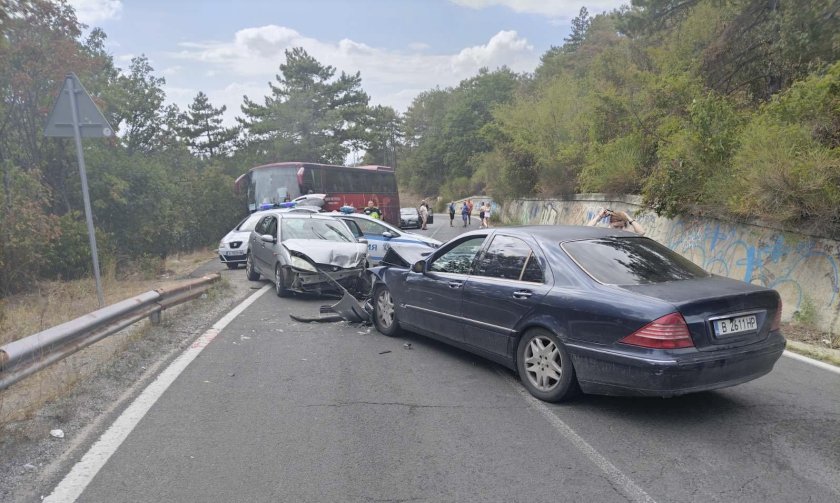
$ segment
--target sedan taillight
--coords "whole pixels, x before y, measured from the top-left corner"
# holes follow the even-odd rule
[[[690,347],[694,346],[686,323],[682,315],[676,312],[664,316],[651,322],[640,329],[619,341],[621,343],[648,348],[659,349],[673,349]]]

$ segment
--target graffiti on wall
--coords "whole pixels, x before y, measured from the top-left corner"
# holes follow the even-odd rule
[[[524,224],[559,224],[586,225],[604,206],[628,212],[645,228],[647,235],[692,260],[709,272],[776,289],[783,298],[785,319],[789,319],[808,298],[818,309],[820,316],[816,323],[824,330],[840,331],[840,242],[750,225],[728,223],[705,218],[671,219],[641,212],[641,206],[621,201],[598,201],[518,200],[505,205],[504,214],[506,220]]]

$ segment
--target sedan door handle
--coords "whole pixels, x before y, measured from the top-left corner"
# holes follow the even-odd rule
[[[460,288],[463,286],[463,282],[461,281],[450,281],[448,284],[450,288],[455,289]]]
[[[513,292],[513,296],[515,298],[520,298],[520,299],[524,298],[528,298],[532,296],[532,292],[529,290],[521,290]]]

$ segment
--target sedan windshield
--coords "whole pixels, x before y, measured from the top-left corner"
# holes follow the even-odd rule
[[[281,220],[281,241],[286,241],[292,239],[314,239],[339,242],[356,242],[354,237],[343,223],[335,220],[300,218],[286,218]]]
[[[601,283],[617,285],[633,285],[659,283],[669,281],[702,278],[711,275],[692,262],[656,241],[645,238],[620,238],[577,241],[565,243],[561,246],[588,274]]]

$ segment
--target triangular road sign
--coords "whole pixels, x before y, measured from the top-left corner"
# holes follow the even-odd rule
[[[65,82],[49,116],[45,130],[45,136],[52,137],[74,137],[74,126],[72,104],[74,100],[77,106],[77,115],[81,137],[109,137],[113,135],[113,131],[104,116],[99,110],[75,74],[71,73],[65,77]],[[75,93],[75,100],[71,99],[71,93]]]

